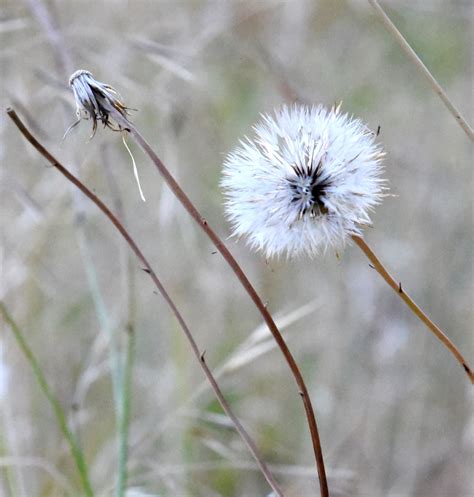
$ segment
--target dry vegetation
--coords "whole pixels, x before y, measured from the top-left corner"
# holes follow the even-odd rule
[[[290,497],[318,495],[310,441],[302,405],[289,372],[273,343],[262,331],[260,317],[226,265],[171,194],[145,156],[131,143],[147,201],[141,202],[133,176],[131,161],[117,133],[102,130],[88,143],[90,129],[84,122],[61,143],[63,132],[74,119],[74,100],[66,85],[69,68],[85,68],[118,89],[129,106],[137,109],[132,118],[221,237],[229,235],[218,185],[224,156],[260,115],[298,94],[304,101],[328,104],[343,100],[343,107],[377,128],[387,153],[386,170],[392,193],[374,215],[374,227],[365,233],[368,241],[407,289],[459,346],[469,361],[474,357],[472,334],[472,169],[469,140],[363,0],[157,1],[5,0],[0,9],[2,108],[13,104],[47,146],[120,215],[149,258],[192,329],[211,369],[219,371],[221,386]],[[113,495],[117,472],[117,436],[110,341],[124,350],[129,324],[135,331],[128,486],[159,496],[265,496],[271,491],[234,429],[218,406],[172,315],[124,244],[103,216],[37,155],[2,114],[1,121],[1,296],[33,348],[81,443],[97,496]],[[388,497],[470,497],[474,489],[472,389],[458,364],[380,279],[357,248],[349,246],[339,259],[332,252],[313,260],[267,261],[230,239],[228,244],[285,332],[306,379],[318,417],[332,496]],[[77,472],[53,415],[8,327],[2,322],[0,341],[0,494],[14,497],[78,495],[67,488],[80,488]],[[470,46],[472,31],[470,2],[425,0],[384,2],[402,32],[472,123]],[[59,30],[43,23],[41,7],[47,7]]]

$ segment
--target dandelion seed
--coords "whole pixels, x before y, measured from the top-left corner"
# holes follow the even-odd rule
[[[139,178],[138,171],[134,157],[132,153],[125,140],[125,138],[122,134],[122,140],[125,147],[131,158],[132,162],[134,175],[138,188],[140,196],[143,202],[147,201],[146,200],[143,193],[140,182]]]
[[[310,107],[296,105],[290,108],[285,106],[276,112],[274,116],[264,115],[259,123],[254,126],[255,137],[241,142],[228,156],[224,164],[222,185],[226,199],[226,214],[233,227],[233,236],[244,236],[252,247],[261,250],[269,257],[286,253],[288,256],[306,253],[313,256],[328,248],[341,249],[352,235],[360,235],[362,227],[371,224],[369,213],[382,200],[385,180],[381,179],[383,151],[375,142],[375,135],[360,121],[340,112],[340,106],[328,110],[322,106]]]

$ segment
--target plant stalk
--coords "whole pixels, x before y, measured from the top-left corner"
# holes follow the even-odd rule
[[[424,312],[403,289],[402,284],[394,279],[386,269],[362,237],[353,235],[352,239],[363,252],[371,262],[372,266],[382,277],[386,282],[406,304],[410,309],[444,345],[454,356],[463,368],[472,383],[474,384],[474,376],[473,372],[462,355],[454,344],[445,334]]]
[[[293,375],[303,402],[310,432],[319,479],[321,497],[329,497],[327,481],[319,433],[313,407],[305,382],[297,364],[276,324],[261,299],[234,257],[182,189],[157,155],[135,126],[110,106],[110,114],[119,125],[132,136],[134,140],[150,159],[156,167],[176,197],[190,215],[205,233],[228,264],[254,303],[264,320],[273,336]]]
[[[103,202],[76,177],[72,174],[42,145],[36,139],[26,127],[12,108],[8,108],[7,113],[23,135],[43,157],[47,159],[50,163],[98,207],[120,233],[143,266],[143,270],[147,273],[175,316],[191,346],[192,350],[211,386],[222,408],[233,423],[237,431],[249,449],[266,480],[278,497],[284,497],[283,493],[268,467],[261,457],[255,444],[243,426],[233,412],[205,361],[203,352],[201,353],[191,332],[174,302],[167,292],[153,269],[134,240],[124,226]]]

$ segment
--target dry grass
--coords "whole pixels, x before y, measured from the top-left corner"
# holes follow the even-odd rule
[[[118,89],[129,106],[139,109],[133,119],[222,238],[228,235],[218,184],[223,157],[263,111],[269,111],[296,92],[309,102],[330,104],[343,99],[343,107],[380,129],[387,155],[386,168],[393,196],[376,211],[374,228],[366,232],[367,239],[404,286],[454,340],[472,363],[472,178],[469,140],[363,1],[106,1],[48,2],[75,68],[86,68]],[[129,460],[130,486],[158,496],[266,496],[268,487],[235,431],[223,417],[170,313],[119,238],[94,207],[80,197],[22,141],[15,129],[2,116],[1,179],[2,247],[1,296],[27,336],[82,445],[97,495],[112,495],[117,473],[118,455],[110,347],[111,336],[123,347],[130,316],[136,331]],[[349,247],[339,260],[331,253],[315,260],[265,261],[240,243],[227,242],[275,316],[291,320],[284,332],[307,380],[316,409],[333,495],[361,496],[468,497],[473,486],[472,390],[459,366],[372,271],[358,250]],[[88,144],[89,129],[84,123],[61,144],[61,135],[74,118],[74,105],[46,33],[27,2],[5,1],[0,26],[3,106],[21,101],[32,121],[46,131],[45,143],[97,193],[120,212],[184,314],[212,369],[222,371],[221,385],[290,496],[318,495],[304,412],[285,364],[259,328],[259,316],[227,267],[177,203],[143,155],[132,144],[147,202],[141,202],[133,177],[131,161],[117,134],[102,131]],[[0,367],[0,495],[58,497],[79,486],[77,474],[57,424],[11,334],[2,323]],[[469,4],[452,1],[449,6],[433,1],[387,3],[392,18],[468,120],[472,123]]]

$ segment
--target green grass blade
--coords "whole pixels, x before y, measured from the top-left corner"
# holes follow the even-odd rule
[[[0,300],[0,310],[6,321],[10,327],[19,346],[31,367],[34,375],[42,391],[46,397],[52,408],[62,432],[67,441],[80,476],[81,481],[86,497],[95,497],[89,480],[88,469],[82,451],[68,426],[65,413],[59,401],[53,393],[47,381],[43,371],[20,329],[9,313],[3,302]]]

